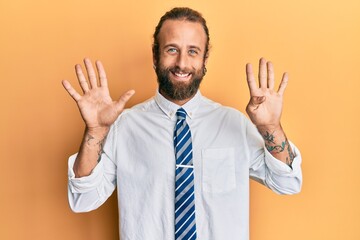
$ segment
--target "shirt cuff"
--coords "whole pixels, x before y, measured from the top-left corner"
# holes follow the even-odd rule
[[[68,175],[69,187],[72,193],[85,193],[93,190],[96,189],[101,181],[102,176],[102,172],[103,166],[102,161],[99,162],[92,171],[90,175],[78,178],[75,177],[75,174],[73,170],[74,163],[76,159],[77,155],[77,153],[69,157],[68,164]]]
[[[289,166],[285,163],[277,159],[264,147],[265,149],[265,162],[270,171],[277,175],[288,176],[290,177],[295,176],[301,171],[300,164],[301,166],[301,155],[299,151],[294,144],[289,141],[291,147],[294,153],[295,157],[292,163],[291,167]]]

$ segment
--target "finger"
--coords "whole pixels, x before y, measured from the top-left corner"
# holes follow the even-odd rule
[[[262,57],[259,61],[259,76],[258,74],[259,80],[259,88],[267,88],[267,75],[266,60],[263,58]]]
[[[81,95],[78,93],[76,91],[67,80],[63,80],[62,83],[63,86],[72,98],[77,102],[81,99]]]
[[[122,95],[118,101],[117,102],[117,106],[121,112],[124,108],[126,103],[135,93],[135,91],[134,90],[130,90],[128,91]]]
[[[278,92],[281,95],[283,95],[285,90],[288,83],[288,73],[285,72],[283,75],[282,80],[279,87]]]
[[[273,90],[275,81],[274,76],[274,70],[272,62],[268,61],[270,62],[267,62],[267,87],[271,90]]]
[[[84,62],[87,72],[91,88],[96,88],[97,86],[97,81],[96,74],[93,67],[91,62],[90,59],[86,58],[85,57]]]
[[[257,87],[254,76],[252,68],[252,66],[249,62],[247,65],[246,63],[246,69],[247,81],[251,97],[252,96],[253,96],[257,88]]]
[[[81,65],[77,64],[76,66],[75,64],[75,69],[78,80],[81,87],[84,93],[89,91],[89,87],[86,79],[83,73]]]
[[[107,81],[107,79],[105,71],[103,66],[101,62],[100,61],[96,61],[96,64],[97,70],[99,74],[100,82],[100,86],[106,87],[108,86]]]

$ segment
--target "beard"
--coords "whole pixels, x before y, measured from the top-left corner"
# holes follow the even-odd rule
[[[172,67],[166,68],[158,64],[156,68],[157,79],[159,84],[159,89],[160,93],[164,94],[169,98],[173,100],[184,100],[190,98],[195,95],[199,88],[201,82],[205,73],[204,68],[205,68],[204,64],[201,69],[191,71],[187,68],[181,69],[178,67]],[[175,82],[171,81],[170,76],[171,72],[180,72],[180,71],[192,74],[191,75],[191,79],[187,82],[181,82],[179,81]]]

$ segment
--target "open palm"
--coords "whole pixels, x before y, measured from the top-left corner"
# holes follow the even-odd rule
[[[100,61],[96,61],[96,66],[99,77],[99,84],[93,67],[89,59],[85,58],[84,61],[89,81],[88,82],[82,70],[82,68],[78,63],[75,67],[77,77],[80,85],[83,92],[82,96],[74,89],[68,81],[64,80],[62,83],[64,87],[70,95],[76,102],[87,128],[95,129],[96,128],[109,128],[115,121],[124,108],[126,103],[135,92],[131,90],[123,94],[118,101],[113,101],[109,93],[105,71]]]
[[[259,64],[259,87],[257,86],[253,72],[251,64],[247,64],[246,67],[247,80],[250,92],[250,100],[247,106],[246,110],[251,120],[257,127],[264,126],[279,126],[282,111],[283,103],[283,95],[288,81],[288,77],[287,73],[284,73],[278,91],[274,91],[274,83],[275,83],[273,66],[271,62],[266,62],[265,58],[261,58]]]

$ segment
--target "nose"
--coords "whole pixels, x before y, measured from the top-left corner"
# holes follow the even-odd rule
[[[179,55],[178,53],[176,65],[182,70],[187,68],[188,62],[188,56],[186,52],[182,51],[181,51]]]

